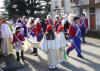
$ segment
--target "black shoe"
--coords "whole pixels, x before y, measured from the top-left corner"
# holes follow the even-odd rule
[[[83,43],[86,43],[86,41],[83,41]]]
[[[25,58],[21,60],[23,61],[22,62],[26,63],[25,62]]]
[[[20,62],[20,59],[15,59],[19,62]]]
[[[79,58],[85,58],[81,55],[78,55]]]
[[[67,50],[66,52],[67,56],[69,56],[69,52]]]
[[[37,52],[36,54],[35,52],[34,56],[38,56]]]

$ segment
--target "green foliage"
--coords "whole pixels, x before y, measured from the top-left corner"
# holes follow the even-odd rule
[[[4,2],[5,8],[8,13],[8,15],[10,18],[13,17],[17,17],[25,15],[25,16],[29,16],[38,17],[36,16],[41,17],[46,17],[46,16],[50,11],[50,0],[4,0]]]

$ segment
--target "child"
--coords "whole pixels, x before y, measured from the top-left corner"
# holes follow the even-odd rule
[[[13,42],[15,46],[16,51],[17,61],[21,61],[20,60],[19,52],[21,51],[21,57],[24,62],[24,57],[23,44],[24,39],[25,41],[24,35],[22,31],[22,28],[21,27],[17,27],[15,33],[13,37]]]
[[[63,62],[64,60],[64,53],[67,42],[66,41],[63,30],[64,30],[64,27],[61,25],[60,25],[57,30],[57,37],[59,41],[60,44],[59,45],[60,47],[58,51],[59,51],[59,54],[60,62]]]
[[[47,32],[44,36],[41,43],[41,48],[42,50],[47,52],[48,62],[49,68],[51,69],[55,69],[57,65],[59,62],[57,52],[57,47],[58,49],[57,45],[59,45],[57,43],[55,34],[52,29],[52,25],[50,23],[47,27],[47,31],[46,29]]]

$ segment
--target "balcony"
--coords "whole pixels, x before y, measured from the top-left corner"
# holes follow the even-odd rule
[[[98,3],[100,3],[100,0],[95,0],[96,5]]]
[[[79,5],[88,5],[89,4],[89,0],[79,0]]]

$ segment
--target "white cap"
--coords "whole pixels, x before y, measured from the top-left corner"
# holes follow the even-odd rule
[[[59,18],[59,15],[55,15],[55,18]]]
[[[40,23],[40,18],[36,18],[34,24],[37,25],[35,24]]]
[[[50,19],[52,17],[49,15],[47,15],[47,19]]]

